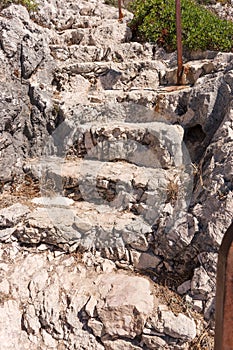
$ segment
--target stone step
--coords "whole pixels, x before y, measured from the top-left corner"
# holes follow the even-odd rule
[[[171,55],[171,57],[167,54],[167,58],[163,60],[159,58],[157,59],[152,59],[152,46],[148,44],[143,45],[139,43],[135,42],[131,42],[127,43],[123,43],[118,47],[113,48],[109,47],[111,50],[120,48],[124,53],[122,59],[119,58],[119,60],[109,62],[94,61],[93,60],[87,61],[87,60],[82,62],[82,60],[78,62],[71,58],[67,61],[65,65],[60,65],[60,68],[69,71],[73,73],[79,73],[88,72],[90,69],[94,71],[96,66],[103,65],[106,67],[112,66],[117,67],[122,70],[127,68],[131,68],[135,66],[135,68],[145,68],[154,69],[159,68],[164,69],[165,67],[169,71],[175,68],[177,64],[177,60],[175,54]],[[188,62],[184,62],[184,66],[187,68],[188,67],[192,70],[197,70],[202,69],[204,74],[209,74],[213,69],[217,69],[219,65],[218,55],[215,60],[206,58],[198,60],[191,60]],[[82,49],[86,51],[89,49],[91,50],[91,47],[87,45],[79,45],[72,47],[75,49]],[[51,49],[52,48],[60,47],[57,45],[50,45]],[[95,49],[101,49],[97,46],[94,46]],[[128,55],[134,56],[127,59]],[[102,49],[107,49],[107,47],[102,47]],[[143,59],[139,57],[141,53]],[[138,56],[138,52],[140,53]]]
[[[121,113],[111,114],[111,109],[109,114],[99,116],[98,120],[80,125],[80,121],[75,118],[72,120],[66,120],[56,129],[47,143],[44,150],[44,154],[62,157],[78,157],[102,161],[112,161],[123,160],[140,166],[144,166],[154,168],[162,168],[166,169],[174,166],[179,167],[184,165],[183,152],[183,128],[178,125],[170,125],[161,121],[142,122],[144,120],[153,117],[147,109],[138,110],[136,115],[132,105],[132,110],[129,109],[121,112],[126,113],[125,117],[129,121],[117,121],[116,117],[124,117]],[[131,122],[136,118],[141,118],[141,122]]]
[[[63,247],[66,242],[69,246],[80,247],[87,249],[93,247],[98,248],[117,249],[125,254],[127,246],[142,251],[147,251],[153,239],[153,227],[162,220],[165,227],[169,230],[185,211],[189,203],[190,195],[190,184],[192,180],[187,172],[183,169],[172,168],[168,169],[140,167],[126,162],[102,162],[94,160],[77,159],[73,161],[66,161],[59,158],[51,157],[43,160],[32,160],[27,165],[27,169],[36,177],[40,179],[41,197],[33,199],[33,203],[39,206],[24,224],[22,228],[18,228],[18,238],[21,242],[30,243],[43,242],[49,244],[59,244]],[[29,241],[31,236],[33,241]]]
[[[64,195],[76,201],[86,201],[98,204],[103,204],[121,210],[130,210],[133,212],[138,213],[149,209],[153,210],[157,203],[161,204],[169,201],[169,184],[172,180],[181,175],[179,169],[172,169],[166,170],[159,168],[155,169],[153,168],[141,167],[125,162],[104,162],[89,160],[77,159],[74,161],[66,161],[55,157],[51,157],[38,161],[32,161],[26,165],[32,172],[35,177],[41,179],[40,183],[41,193],[45,195]]]
[[[102,103],[112,99],[118,102],[130,101],[148,106],[155,106],[158,99],[161,99],[161,95],[169,94],[172,95],[183,94],[176,86],[177,74],[176,64],[173,68],[168,68],[166,64],[160,61],[154,60],[135,60],[117,63],[103,62],[74,62],[74,60],[66,60],[66,63],[59,64],[55,75],[55,79],[59,88],[59,103],[71,108],[73,110],[77,104],[77,100],[84,104],[95,103],[93,104]],[[215,72],[216,67],[210,59],[197,62],[194,61],[184,64],[183,82],[182,89],[190,89],[201,77]],[[105,55],[107,51],[103,51],[100,55]]]
[[[35,160],[27,164],[27,168],[35,178],[39,179],[40,185],[41,195],[48,197],[64,196],[77,202],[87,202],[95,204],[97,206],[107,206],[109,211],[114,210],[121,212],[130,212],[136,215],[140,215],[147,224],[153,225],[162,214],[163,210],[169,211],[169,215],[173,215],[173,210],[182,210],[186,208],[192,186],[192,177],[188,170],[176,167],[165,170],[161,168],[140,167],[136,165],[121,161],[115,162],[102,162],[94,160],[89,160],[77,159],[74,161],[67,161],[60,158],[50,157],[39,161]]]
[[[135,75],[147,71],[154,71],[160,75],[161,83],[166,85],[175,83],[174,75],[176,74],[176,60],[169,68],[166,63],[161,60],[153,60],[149,58],[140,59],[134,55],[133,59],[125,59],[119,62],[97,61],[79,61],[72,59],[66,60],[65,64],[60,64],[58,70],[65,73],[76,74],[80,74],[86,76],[92,74],[96,76],[101,76],[112,70],[113,70],[124,75],[131,75],[131,78],[135,78]],[[201,76],[212,73],[217,70],[218,61],[214,62],[210,58],[197,61],[190,61],[184,64],[184,74],[187,80],[193,83]],[[83,47],[79,45],[74,47],[74,49],[83,49],[87,51],[88,47]],[[98,50],[97,46],[93,48],[89,47],[93,54],[93,49]],[[129,49],[132,43],[128,43],[129,47],[126,47]],[[144,47],[140,47],[140,51],[142,51]],[[54,46],[55,49],[58,46]]]
[[[125,257],[126,251],[126,247],[131,247],[143,251],[147,251],[149,247],[149,237],[152,233],[151,225],[147,223],[142,216],[136,215],[129,211],[120,211],[107,205],[98,205],[94,203],[84,202],[76,202],[72,205],[68,205],[65,197],[41,197],[32,200],[36,208],[26,218],[23,225],[18,225],[16,236],[21,243],[34,244],[40,243],[53,244],[60,246],[64,249],[65,245],[69,246],[69,251],[75,251],[78,247],[85,250],[93,248],[98,249],[105,249],[112,252],[117,249],[120,259],[124,258],[129,261],[129,257]]]
[[[121,43],[120,45],[116,46],[107,45],[102,47],[91,45],[86,44],[83,42],[85,33],[83,28],[78,30],[73,30],[67,31],[60,37],[56,44],[52,44],[49,46],[53,57],[60,61],[64,61],[69,60],[75,64],[74,60],[79,60],[77,61],[81,63],[90,62],[111,62],[120,63],[134,61],[132,62],[140,61],[138,62],[152,60],[153,53],[152,52],[152,45],[147,44],[143,45],[139,43],[135,42]],[[80,44],[77,43],[80,41]]]
[[[156,72],[160,72],[160,74],[165,73],[166,68],[166,64],[165,64],[158,60],[144,59],[144,60],[136,58],[129,60],[125,60],[121,62],[96,61],[84,62],[79,62],[75,59],[70,59],[65,62],[65,64],[60,64],[58,70],[63,73],[74,74],[80,74],[88,78],[91,74],[97,76],[95,77],[101,76],[108,73],[110,70],[118,72],[120,74],[131,75],[132,80],[136,75],[143,71],[152,70]]]

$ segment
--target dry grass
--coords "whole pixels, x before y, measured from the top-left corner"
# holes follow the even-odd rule
[[[214,350],[214,339],[213,330],[211,330],[209,326],[205,320],[202,314],[194,310],[192,304],[188,302],[181,296],[175,292],[169,286],[163,285],[154,282],[154,293],[158,299],[158,303],[165,305],[176,315],[182,313],[189,317],[191,317],[195,320],[197,327],[197,335],[193,341],[189,345],[189,350]],[[171,281],[168,282],[171,284]]]
[[[40,188],[39,183],[37,180],[33,180],[30,176],[26,175],[25,175],[23,179],[19,179],[10,184],[6,184],[5,186],[2,186],[0,193],[0,209],[5,208],[16,203],[20,203],[30,206],[28,207],[33,207],[35,206],[31,203],[31,199],[40,195]]]
[[[179,185],[177,180],[175,179],[170,179],[167,185],[166,191],[167,193],[167,201],[168,203],[172,203],[176,202],[176,201],[178,197],[179,189]]]

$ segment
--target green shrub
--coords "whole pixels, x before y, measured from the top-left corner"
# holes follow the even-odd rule
[[[0,6],[0,10],[1,10],[6,7],[12,4],[12,3],[16,4],[20,4],[24,6],[29,10],[27,11],[35,11],[37,9],[37,5],[34,0],[0,0],[1,1]]]
[[[221,19],[216,15],[192,0],[181,0],[182,16],[182,39],[184,48],[188,50],[204,50],[231,51],[233,46],[233,22]],[[135,0],[132,4],[132,10],[134,14],[134,18],[130,25],[136,35],[138,35],[143,39],[155,42],[169,51],[172,51],[176,49],[176,31],[175,8],[175,0]]]
[[[218,3],[220,3],[224,5],[227,4],[231,5],[231,0],[216,0],[218,1],[212,0],[197,0],[198,3],[206,5],[212,5]]]

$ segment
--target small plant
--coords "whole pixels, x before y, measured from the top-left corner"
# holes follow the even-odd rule
[[[167,196],[166,203],[170,203],[174,204],[178,198],[179,189],[179,185],[177,180],[175,176],[173,179],[169,179],[169,181],[167,185],[166,192],[167,192]]]
[[[103,2],[107,5],[110,5],[116,7],[118,6],[118,0],[106,0]]]
[[[14,3],[15,4],[20,4],[24,6],[29,10],[27,11],[35,11],[37,9],[37,5],[35,1],[33,0],[1,0],[0,8],[0,12],[3,8],[5,8],[10,5]]]
[[[233,46],[233,22],[221,19],[215,14],[193,0],[181,0],[182,24],[182,39],[184,48],[188,50],[202,50],[231,51]],[[134,15],[134,18],[130,25],[136,36],[140,36],[141,40],[148,40],[154,42],[163,47],[168,51],[174,51],[176,48],[176,30],[175,7],[175,0],[136,0],[131,4]]]

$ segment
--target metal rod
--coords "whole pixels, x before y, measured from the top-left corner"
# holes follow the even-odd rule
[[[177,85],[181,85],[182,83],[183,66],[182,51],[182,39],[181,20],[181,5],[180,0],[176,0],[176,29],[177,47],[177,67],[178,65],[177,74]]]
[[[122,0],[118,0],[118,7],[119,13],[118,20],[121,21],[124,16],[123,17],[122,8]]]
[[[219,252],[217,270],[217,281],[216,300],[215,323],[215,345],[214,350],[229,350],[233,349],[233,282],[233,222],[224,236]]]

